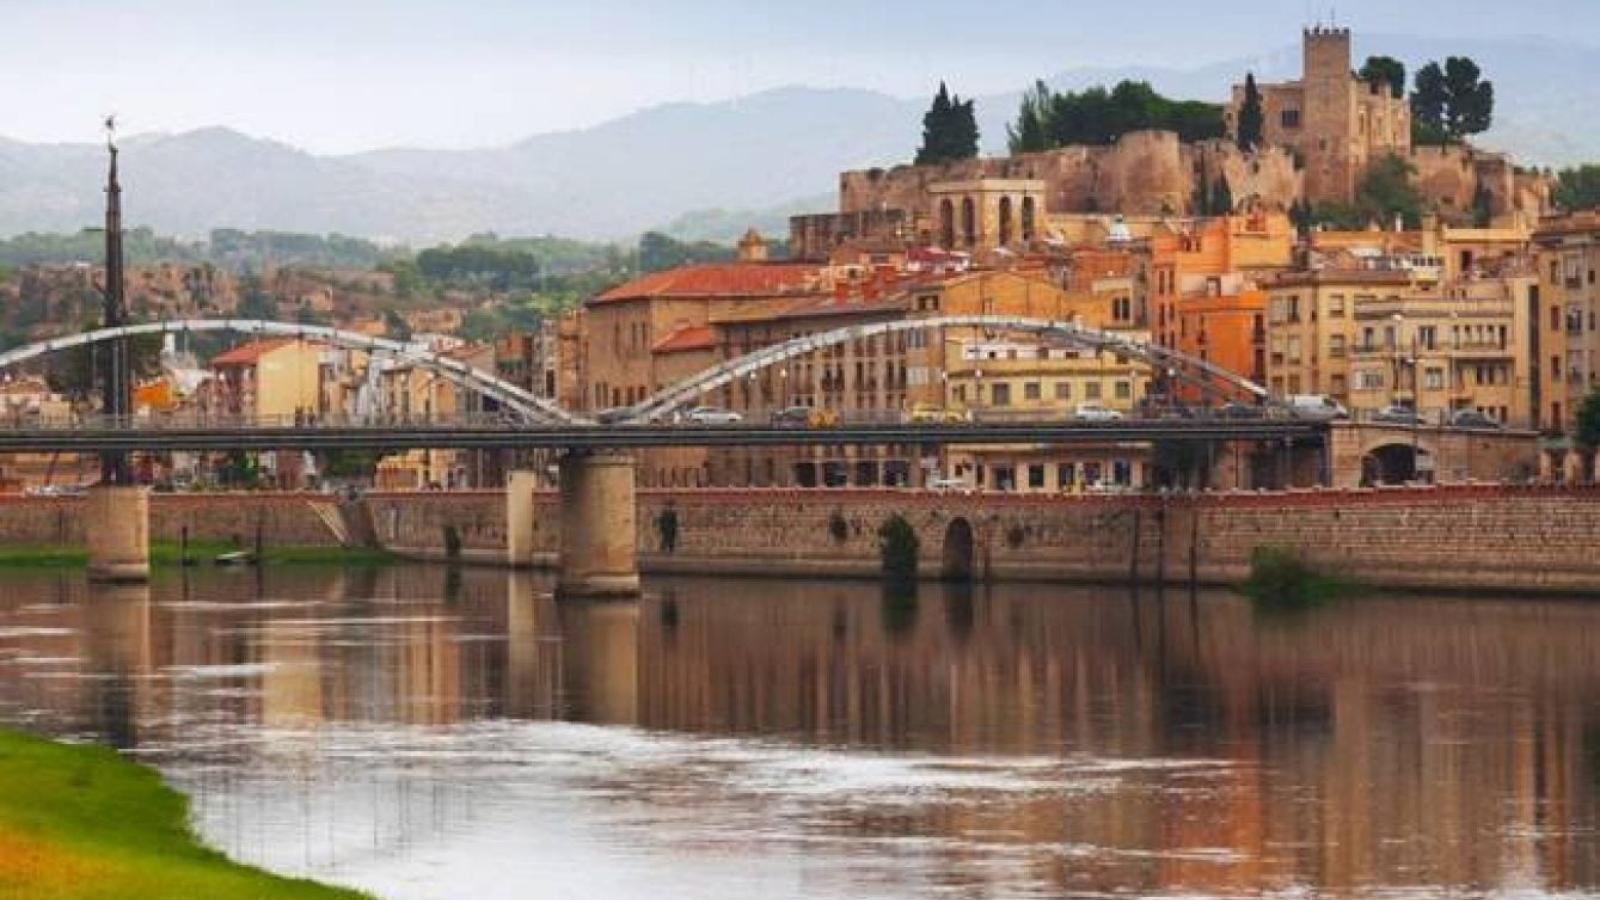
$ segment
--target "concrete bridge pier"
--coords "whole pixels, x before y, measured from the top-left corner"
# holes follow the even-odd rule
[[[92,582],[140,582],[148,580],[150,572],[149,553],[149,499],[147,490],[142,486],[103,484],[88,488],[86,500],[86,529],[89,554],[88,577]]]
[[[565,453],[559,460],[560,525],[560,548],[556,594],[558,598],[635,598],[640,593],[636,523],[636,465],[631,455],[612,451],[572,451]]]
[[[506,484],[506,528],[507,564],[513,568],[524,568],[532,565],[535,545],[535,516],[534,493],[540,482],[540,472],[521,470],[509,472]]]

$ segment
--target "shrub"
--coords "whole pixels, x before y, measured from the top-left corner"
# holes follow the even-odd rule
[[[916,582],[920,541],[912,525],[901,515],[897,513],[888,517],[878,530],[879,546],[883,575],[887,581],[904,584]]]
[[[1350,582],[1321,572],[1307,561],[1295,550],[1279,546],[1263,545],[1255,548],[1251,553],[1249,577],[1242,586],[1242,591],[1261,606],[1288,610],[1309,608],[1347,593],[1353,586]]]

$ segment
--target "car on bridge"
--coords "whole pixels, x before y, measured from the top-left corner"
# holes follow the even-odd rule
[[[777,410],[770,414],[769,422],[773,427],[808,427],[811,423],[813,409],[806,406],[796,405]]]
[[[1486,414],[1476,409],[1461,409],[1452,414],[1449,422],[1452,427],[1467,429],[1491,429],[1500,430],[1504,428],[1503,424]]]
[[[726,425],[737,424],[743,421],[743,417],[737,412],[713,406],[700,406],[692,408],[684,413],[683,420],[691,424],[702,425]]]
[[[1419,425],[1423,424],[1423,417],[1415,410],[1409,407],[1398,405],[1389,405],[1379,410],[1373,414],[1372,421],[1386,424]]]
[[[1116,410],[1105,407],[1099,403],[1087,402],[1078,405],[1074,412],[1073,418],[1080,421],[1089,422],[1113,422],[1120,421],[1124,418],[1122,413]]]
[[[1348,420],[1350,416],[1348,410],[1337,401],[1325,395],[1311,394],[1307,395],[1292,395],[1287,398],[1287,407],[1295,417],[1304,419],[1325,420]]]
[[[913,424],[926,424],[963,423],[972,421],[972,413],[968,410],[944,407],[937,404],[923,402],[914,404],[906,414],[906,421]]]
[[[1258,420],[1266,417],[1266,413],[1263,407],[1239,402],[1230,402],[1224,404],[1216,409],[1215,417],[1226,420]]]

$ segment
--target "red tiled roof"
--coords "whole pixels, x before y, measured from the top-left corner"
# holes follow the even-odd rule
[[[652,346],[652,352],[662,354],[711,349],[715,347],[715,335],[712,326],[685,326],[676,330]]]
[[[804,264],[764,263],[721,263],[693,265],[643,276],[592,299],[589,303],[601,303],[653,297],[706,297],[769,296],[800,288],[816,275],[816,267]]]
[[[213,358],[211,362],[211,366],[232,366],[255,365],[261,357],[294,341],[288,337],[272,339],[252,341],[233,348]]]
[[[906,294],[898,294],[886,298],[866,299],[859,297],[837,298],[833,296],[815,296],[802,299],[773,314],[770,318],[777,319],[823,317],[827,316],[903,312],[910,306]]]

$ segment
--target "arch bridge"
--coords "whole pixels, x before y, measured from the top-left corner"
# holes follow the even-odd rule
[[[874,336],[948,328],[980,328],[988,331],[1031,334],[1081,349],[1114,354],[1143,361],[1174,378],[1188,382],[1210,395],[1228,399],[1247,398],[1258,403],[1271,403],[1268,389],[1227,369],[1160,345],[1068,322],[1037,318],[990,315],[955,315],[855,325],[795,338],[757,350],[714,366],[667,387],[634,405],[614,411],[608,418],[616,422],[645,423],[671,414],[703,395],[740,379],[820,350]]]
[[[528,424],[574,424],[585,420],[515,384],[440,353],[425,350],[401,342],[323,326],[244,319],[188,319],[134,324],[107,328],[41,341],[0,354],[0,370],[66,350],[123,339],[149,335],[217,332],[314,340],[345,348],[385,355],[413,364],[467,390],[493,400]]]

